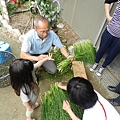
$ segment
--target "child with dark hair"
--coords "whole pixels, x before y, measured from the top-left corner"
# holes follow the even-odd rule
[[[9,70],[11,83],[12,87],[17,95],[20,96],[21,100],[22,100],[23,104],[26,108],[27,110],[26,109],[26,114],[27,120],[34,120],[36,119],[32,119],[32,114],[34,110],[34,109],[38,108],[40,104],[37,102],[36,101],[38,97],[39,92],[39,88],[37,83],[36,82],[36,78],[34,73],[34,69],[41,66],[46,60],[51,59],[51,56],[48,56],[48,57],[42,60],[37,62],[38,63],[33,64],[31,61],[22,59],[16,59],[10,66]]]
[[[93,88],[92,84],[87,80],[83,78],[79,77],[74,77],[68,82],[67,86],[62,86],[62,84],[60,83],[58,83],[58,87],[60,87],[62,89],[67,90],[68,96],[70,100],[70,101],[79,106],[79,107],[84,109],[83,117],[82,120],[120,120],[120,116],[119,114],[113,106],[104,98],[96,91]],[[70,116],[72,120],[81,120],[73,112],[68,101],[66,100],[64,100],[63,103],[63,108]]]

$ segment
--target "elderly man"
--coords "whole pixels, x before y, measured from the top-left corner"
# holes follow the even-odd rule
[[[36,18],[35,17],[34,24],[34,29],[31,30],[26,33],[25,38],[22,45],[20,56],[21,58],[26,59],[33,61],[39,61],[45,58],[49,55],[49,50],[51,49],[52,45],[56,46],[56,47],[60,48],[61,53],[67,58],[71,57],[68,52],[66,48],[64,47],[56,33],[51,30],[50,31],[49,24],[49,23],[47,19],[41,16]],[[57,68],[53,60],[47,60],[42,66],[46,71],[52,74],[55,74],[57,72]]]

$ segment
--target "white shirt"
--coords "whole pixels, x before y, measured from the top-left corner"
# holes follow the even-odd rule
[[[98,101],[97,101],[95,105],[91,108],[84,110],[83,119],[82,120],[120,120],[120,115],[114,107],[104,98],[96,91],[95,92],[96,92],[98,96],[98,100],[102,103],[100,104]],[[104,110],[105,109],[106,113],[107,119],[106,119]],[[104,108],[103,110],[102,106],[100,105],[102,104]]]

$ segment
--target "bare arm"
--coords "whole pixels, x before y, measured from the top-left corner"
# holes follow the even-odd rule
[[[70,55],[69,54],[66,48],[63,46],[64,47],[60,48],[61,53],[67,58],[75,59],[74,58],[74,56]]]
[[[110,14],[110,4],[106,3],[105,4],[104,6],[105,10],[105,14],[108,22],[110,22],[110,21],[112,18]]]
[[[72,120],[82,120],[76,116],[71,109],[69,102],[66,100],[64,100],[63,103],[63,109],[68,113]]]
[[[45,62],[48,60],[54,60],[52,58],[52,54],[49,53],[48,57],[44,58],[45,59],[40,60],[34,64],[34,69],[38,68],[39,67]]]
[[[56,83],[58,87],[64,90],[67,90],[67,86],[63,86],[61,82],[58,82]]]
[[[69,55],[69,54],[66,48],[63,46],[64,47],[60,48],[61,53],[67,58]]]
[[[64,100],[63,103],[63,109],[68,113],[72,120],[82,120],[76,116],[71,109],[69,102],[66,100]],[[67,86],[63,86],[61,82],[57,82],[57,86],[62,89],[65,90],[67,90]]]
[[[45,55],[33,56],[28,53],[21,51],[20,56],[22,59],[27,59],[31,61],[38,61],[48,57],[48,55]]]
[[[119,1],[117,0],[105,0],[104,4],[105,2],[104,8],[105,6],[105,11],[106,17],[108,22],[110,22],[110,21],[112,18],[110,14],[110,7],[111,3],[114,3]]]

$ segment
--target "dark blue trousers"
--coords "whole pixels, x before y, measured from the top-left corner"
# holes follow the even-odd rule
[[[118,96],[115,100],[116,102],[120,104],[120,96]],[[116,90],[119,91],[120,91],[120,83],[116,86]]]
[[[104,62],[102,66],[103,67],[105,68],[108,64],[109,65],[120,52],[120,38],[115,37],[110,34],[107,30],[106,28],[102,35],[101,40],[101,42],[98,50],[96,55],[96,59],[95,62],[98,63],[99,63],[99,62],[105,53],[108,52]]]
[[[116,86],[116,89],[119,93],[120,91],[120,83]]]

